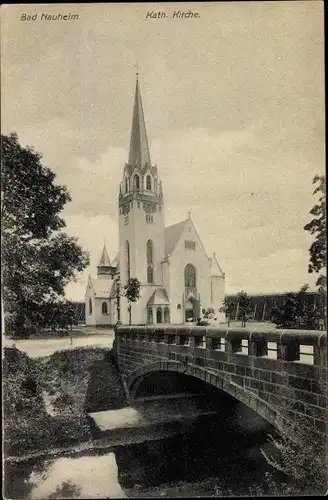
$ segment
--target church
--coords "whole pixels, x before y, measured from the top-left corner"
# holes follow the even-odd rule
[[[139,82],[137,74],[128,162],[124,167],[118,194],[119,246],[118,253],[112,262],[109,258],[105,245],[97,269],[97,279],[89,276],[85,298],[86,325],[104,327],[117,324],[118,310],[117,298],[119,294],[120,321],[124,324],[129,324],[129,313],[127,300],[123,295],[123,287],[130,278],[137,278],[140,283],[140,299],[132,305],[131,314],[132,324],[182,324],[188,321],[197,321],[207,308],[213,308],[218,319],[223,315],[219,312],[225,293],[225,276],[214,253],[210,258],[205,249],[189,212],[186,219],[168,227],[164,226],[164,191],[157,166],[152,164],[149,150]]]

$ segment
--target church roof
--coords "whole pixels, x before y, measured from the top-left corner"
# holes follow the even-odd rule
[[[101,257],[99,262],[99,266],[111,266],[109,258],[107,253],[106,246],[104,245]]]
[[[145,164],[151,165],[145,122],[142,105],[141,96],[138,78],[137,77],[136,86],[134,104],[131,134],[130,142],[129,159],[128,161],[129,165],[144,168]]]
[[[116,267],[117,272],[119,269],[119,251],[112,262],[112,267]]]
[[[164,229],[164,237],[165,251],[165,255],[171,255],[173,252],[180,238],[185,227],[186,222],[190,219],[186,219],[186,220],[180,222],[173,225],[169,226]]]
[[[224,274],[217,260],[215,253],[213,253],[213,257],[211,259],[211,276],[224,276]]]
[[[114,280],[110,279],[101,278],[98,279],[94,278],[90,278],[90,279],[95,295],[96,298],[109,298],[114,282]]]
[[[157,288],[153,293],[149,299],[147,303],[147,308],[148,306],[157,305],[169,305],[170,303],[165,288]]]

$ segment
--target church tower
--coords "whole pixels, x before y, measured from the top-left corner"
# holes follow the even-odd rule
[[[162,262],[164,258],[164,209],[162,185],[158,177],[157,165],[152,166],[149,150],[139,82],[137,72],[128,163],[124,167],[122,180],[119,187],[119,244],[120,266],[120,279],[123,287],[130,278],[137,278],[141,284],[141,298],[136,306],[132,306],[133,323],[146,323],[146,308],[147,302],[154,290],[163,285],[162,268]],[[122,323],[128,323],[127,305],[122,300]]]

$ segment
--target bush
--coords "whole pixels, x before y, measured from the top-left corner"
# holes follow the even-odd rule
[[[272,455],[268,456],[262,449],[262,454],[278,476],[286,478],[282,481],[277,481],[274,474],[266,474],[266,481],[271,494],[302,494],[302,495],[318,493],[319,494],[325,493],[327,488],[327,478],[325,444],[325,439],[313,429],[299,425],[294,424],[289,437],[284,434],[274,436],[270,436],[270,443],[273,447],[275,456]]]
[[[74,397],[67,393],[64,393],[57,397],[53,404],[54,407],[59,409],[63,407],[68,407],[73,405],[75,401],[74,398]]]
[[[18,371],[24,371],[31,366],[32,362],[28,355],[14,347],[5,347],[3,351],[3,368],[4,374],[15,373]]]

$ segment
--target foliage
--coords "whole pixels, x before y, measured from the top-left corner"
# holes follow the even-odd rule
[[[51,300],[43,304],[43,326],[49,326],[53,329],[60,328],[65,328],[69,326],[78,325],[77,310],[74,303],[70,301],[66,300],[59,300],[55,301]]]
[[[316,175],[313,180],[313,184],[316,186],[313,192],[314,195],[319,195],[319,200],[310,211],[310,213],[313,217],[311,221],[303,227],[304,229],[314,236],[314,240],[309,249],[310,256],[310,260],[308,269],[309,273],[317,273],[326,268],[326,202],[325,181],[325,177]],[[322,275],[318,277],[317,284],[318,287],[322,287],[326,282],[326,275]]]
[[[42,306],[50,299],[55,300],[63,296],[65,287],[80,272],[85,268],[89,261],[87,255],[79,246],[76,239],[69,236],[61,231],[65,226],[65,222],[59,215],[66,203],[72,200],[65,186],[55,185],[55,174],[41,163],[41,155],[29,147],[25,148],[21,147],[16,134],[1,137],[2,168],[1,173],[1,207],[2,227],[3,295],[6,327],[11,329],[14,336],[29,336],[35,324],[42,322]]]
[[[224,312],[228,318],[229,322],[232,318],[233,314],[236,314],[236,311],[238,311],[238,317],[235,319],[242,319],[244,322],[247,317],[252,311],[251,299],[246,292],[242,291],[235,296],[225,296],[223,301],[223,305],[220,310],[220,312]]]
[[[239,304],[239,315],[241,318],[245,318],[252,312],[252,308],[251,299],[247,294],[246,292],[242,291],[237,294],[237,304]]]
[[[320,312],[318,312],[313,304],[309,304],[306,300],[305,294],[308,288],[308,285],[304,285],[298,293],[287,293],[284,305],[274,307],[272,311],[272,319],[278,328],[291,328],[312,329],[316,329],[316,319]]]
[[[35,450],[44,440],[45,444],[49,440],[51,432],[49,424],[50,419],[46,412],[41,389],[38,382],[40,374],[37,361],[30,358],[24,353],[22,353],[15,348],[5,348],[3,359],[3,409],[5,417],[4,420],[4,450],[5,454],[16,453],[20,453],[25,450]]]
[[[233,313],[236,309],[236,304],[237,300],[236,297],[230,296],[225,296],[223,301],[223,305],[220,309],[220,312],[224,312],[228,318],[231,318],[233,314]]]
[[[4,449],[5,455],[19,455],[52,447],[65,446],[90,439],[90,425],[84,408],[87,393],[89,389],[91,367],[96,363],[103,360],[107,351],[103,349],[80,348],[66,351],[59,351],[46,358],[32,359],[25,354],[15,348],[5,348],[3,358],[3,373],[4,377],[3,388],[4,430]],[[103,382],[98,389],[99,393],[105,398],[110,399],[117,396],[110,392],[113,385],[110,372],[103,375],[112,385],[103,386]],[[54,405],[56,412],[56,416],[48,415],[43,396],[45,391],[55,397]],[[98,374],[104,372],[106,363],[101,363]]]
[[[203,317],[207,319],[215,317],[214,316],[215,312],[213,308],[211,307],[207,308],[203,313]]]
[[[136,302],[139,300],[140,296],[140,288],[141,284],[137,278],[130,278],[124,287],[124,295],[127,299],[128,301],[129,319],[129,323],[131,326],[131,315],[132,303]]]
[[[301,424],[297,426],[294,422],[288,433],[274,436],[271,435],[269,439],[274,451],[268,454],[261,449],[263,456],[280,478],[278,482],[274,473],[267,473],[266,478],[268,485],[270,494],[292,494],[296,495],[303,494],[322,494],[326,492],[327,486],[326,462],[325,449],[325,439],[313,429]]]

